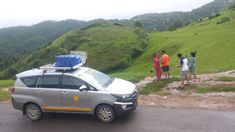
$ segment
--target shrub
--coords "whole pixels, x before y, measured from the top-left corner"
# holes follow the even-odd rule
[[[131,55],[132,58],[138,57],[143,51],[144,50],[139,47],[134,47],[132,52]]]
[[[220,24],[230,21],[230,18],[228,17],[222,17],[224,18],[220,18],[222,19],[215,24]]]

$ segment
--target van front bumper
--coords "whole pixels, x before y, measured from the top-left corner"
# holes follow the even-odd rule
[[[137,101],[136,100],[132,102],[114,102],[114,108],[117,116],[121,116],[131,111],[134,111],[136,109],[137,105]]]

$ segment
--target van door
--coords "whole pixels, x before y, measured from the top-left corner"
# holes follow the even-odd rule
[[[62,96],[62,106],[64,111],[79,112],[90,112],[91,110],[90,105],[91,101],[90,94],[88,91],[81,91],[78,89],[82,86],[86,85],[87,84],[83,81],[75,77],[64,75],[62,77],[62,92],[61,90]]]
[[[46,111],[61,111],[62,109],[62,103],[61,92],[60,85],[61,79],[61,75],[42,75],[44,76],[40,76],[38,81],[37,86],[34,91],[35,91],[36,95],[42,104],[42,109]]]

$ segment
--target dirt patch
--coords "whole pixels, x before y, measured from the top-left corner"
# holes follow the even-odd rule
[[[154,81],[155,79],[155,77],[146,77],[146,78],[142,80],[135,84],[138,90],[139,89],[140,89],[144,87],[145,85],[150,83]]]
[[[10,88],[3,88],[2,91],[7,92],[11,91],[10,90]]]
[[[140,96],[138,101],[140,105],[153,105],[162,107],[179,108],[198,108],[205,109],[224,110],[235,110],[235,94],[232,96],[213,96],[207,97],[209,96],[191,95],[185,95],[187,96],[181,95],[174,95],[166,96],[152,95],[144,96],[142,95]]]
[[[235,110],[235,92],[228,92],[214,93],[198,94],[191,90],[187,90],[187,87],[183,89],[181,89],[181,83],[177,81],[174,82],[169,84],[159,92],[158,93],[158,95],[154,94],[143,96],[145,95],[140,95],[139,100],[138,100],[140,105],[154,105],[162,107],[181,108],[196,108],[207,109],[228,110]],[[224,86],[235,87],[235,81],[228,82],[222,81],[215,81],[220,77],[235,77],[235,71],[229,71],[225,72],[209,74],[204,74],[196,76],[199,77],[190,83],[190,85],[194,85],[202,87],[213,87]],[[143,80],[138,83],[137,82],[137,87],[140,89],[144,87],[147,84],[152,82],[156,78],[154,77],[148,77]],[[163,95],[159,94],[159,93],[164,93]]]

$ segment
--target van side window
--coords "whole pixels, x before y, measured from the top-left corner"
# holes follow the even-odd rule
[[[74,77],[64,76],[62,78],[62,88],[67,89],[79,89],[82,85],[86,84],[81,80],[79,79]]]
[[[30,77],[26,77],[20,78],[23,83],[28,87],[36,87],[37,78],[39,77],[35,76],[32,76]]]
[[[38,82],[37,87],[44,88],[59,88],[60,77],[58,76],[49,76],[45,75],[47,76],[43,76],[39,78]]]

